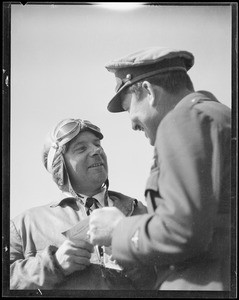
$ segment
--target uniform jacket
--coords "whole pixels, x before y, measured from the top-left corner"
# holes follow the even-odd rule
[[[109,285],[104,282],[101,275],[101,271],[99,265],[92,265],[84,270],[77,272],[65,277],[55,260],[54,255],[59,246],[63,243],[66,238],[62,233],[72,227],[80,221],[77,206],[74,198],[66,198],[52,205],[46,205],[30,209],[16,217],[11,221],[10,236],[10,289],[25,289],[29,290],[40,289],[63,289],[67,290],[81,289],[85,290],[98,289],[109,289]],[[113,202],[113,205],[118,208],[127,216],[145,213],[146,209],[141,202],[119,193],[112,191],[108,191],[108,195]],[[121,287],[118,278],[117,289],[130,289],[130,286],[123,277]]]
[[[231,112],[229,108],[219,102],[212,94],[204,91],[189,94],[178,103],[172,111],[167,114],[160,124],[157,130],[154,152],[154,162],[146,186],[145,192],[148,210],[148,214],[141,216],[134,216],[120,222],[114,232],[112,243],[113,256],[119,261],[126,264],[135,263],[150,266],[157,271],[157,279],[153,288],[163,290],[230,290],[230,284],[230,187],[230,173]],[[120,233],[122,237],[119,242],[117,238]]]

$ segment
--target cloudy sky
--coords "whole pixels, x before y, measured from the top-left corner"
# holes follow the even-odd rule
[[[127,113],[111,114],[106,108],[109,101],[114,94],[115,82],[113,75],[104,68],[105,64],[114,59],[146,47],[155,46],[166,46],[191,51],[195,57],[195,66],[188,72],[196,90],[209,90],[223,103],[231,108],[231,7],[227,5],[141,5],[131,10],[128,3],[127,10],[107,8],[102,5],[30,5],[11,4],[11,146],[10,161],[11,165],[10,176],[10,212],[12,217],[31,207],[46,204],[59,198],[60,192],[42,163],[41,154],[46,133],[60,120],[68,117],[87,119],[99,126],[104,134],[102,144],[108,157],[109,169],[110,189],[115,190],[144,201],[144,188],[149,172],[153,151],[143,133],[133,131]],[[115,2],[112,8],[116,8]]]

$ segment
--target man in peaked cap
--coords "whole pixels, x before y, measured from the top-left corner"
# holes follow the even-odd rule
[[[63,192],[62,199],[50,204],[29,209],[11,220],[10,241],[10,289],[25,290],[53,290],[102,290],[106,289],[135,290],[134,283],[131,279],[135,278],[134,273],[138,271],[132,268],[124,269],[111,259],[111,249],[106,247],[93,247],[90,243],[87,236],[89,214],[95,209],[106,206],[117,207],[123,215],[143,214],[147,211],[141,202],[120,193],[108,190],[109,185],[107,157],[101,145],[103,137],[100,128],[88,121],[79,119],[65,119],[58,123],[47,136],[43,151],[43,161],[45,168],[49,171],[58,187]]]
[[[122,263],[133,263],[150,266],[157,271],[157,279],[154,283],[154,289],[167,290],[202,290],[219,291],[230,290],[230,169],[231,110],[218,101],[214,95],[206,91],[194,91],[193,85],[187,73],[194,63],[194,57],[190,52],[166,48],[156,47],[143,50],[113,61],[105,67],[116,76],[116,93],[108,105],[109,112],[128,111],[133,130],[142,130],[154,148],[154,160],[145,189],[148,213],[140,216],[125,217],[116,209],[105,208],[93,212],[90,219],[90,239],[94,245],[112,245],[112,256]]]

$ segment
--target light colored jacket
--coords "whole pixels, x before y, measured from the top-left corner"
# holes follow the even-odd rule
[[[72,290],[77,289],[81,290],[104,289],[110,289],[113,287],[107,284],[103,279],[101,275],[101,271],[99,265],[92,265],[84,270],[74,273],[69,276],[64,276],[55,259],[54,254],[66,238],[62,233],[72,227],[80,221],[79,217],[78,208],[74,198],[65,198],[56,203],[33,208],[28,210],[11,220],[10,237],[10,289],[43,290],[59,289]],[[108,195],[113,203],[114,206],[118,208],[127,216],[145,213],[146,209],[143,204],[135,199],[113,191],[108,191]],[[113,288],[117,289],[132,289],[130,281],[120,275]]]
[[[148,214],[143,216],[134,216],[120,222],[114,232],[112,243],[113,256],[121,263],[137,263],[154,268],[157,272],[157,279],[153,288],[163,290],[202,290],[225,291],[230,290],[230,258],[231,236],[230,232],[231,220],[231,187],[230,183],[231,167],[231,110],[216,100],[210,93],[202,92],[189,94],[164,118],[158,128],[156,138],[154,163],[147,183],[145,192],[148,210]],[[124,233],[119,241],[116,237]]]

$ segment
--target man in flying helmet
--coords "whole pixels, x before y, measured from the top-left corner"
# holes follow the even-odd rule
[[[100,128],[85,120],[71,118],[60,121],[47,136],[43,150],[43,162],[45,167],[52,176],[54,181],[62,192],[62,199],[47,205],[32,208],[17,216],[11,221],[10,244],[11,248],[10,253],[10,289],[49,289],[77,290],[107,289],[130,290],[135,288],[126,268],[119,265],[112,257],[111,249],[107,247],[92,246],[87,235],[89,216],[94,209],[105,207],[116,207],[126,216],[146,213],[146,209],[142,203],[132,198],[117,192],[108,190],[109,185],[107,157],[101,145],[103,137]],[[131,267],[131,274],[137,274]]]

